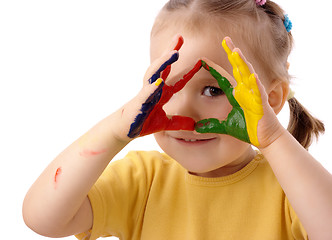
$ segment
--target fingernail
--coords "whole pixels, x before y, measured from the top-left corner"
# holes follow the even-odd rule
[[[163,81],[163,79],[162,78],[158,78],[155,82],[154,84],[157,86],[159,86]]]

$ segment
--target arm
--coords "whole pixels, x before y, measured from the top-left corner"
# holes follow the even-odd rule
[[[250,141],[254,145],[258,147],[269,163],[288,199],[306,230],[311,240],[319,240],[330,239],[332,235],[332,175],[315,160],[279,122],[272,107],[268,104],[268,96],[257,75],[254,74],[256,81],[251,81],[249,72],[254,73],[254,69],[242,54],[240,50],[235,48],[229,38],[228,43],[231,47],[231,51],[224,40],[223,45],[233,67],[234,75],[237,82],[237,86],[233,93],[236,100],[245,113],[245,120]],[[200,126],[199,123],[196,127],[197,131],[211,132],[209,126]],[[224,69],[207,59],[208,64],[221,73]],[[240,84],[244,83],[239,92],[235,90]],[[210,125],[216,126],[217,130],[220,129],[218,122]],[[212,132],[217,132],[213,127]],[[245,85],[249,86],[246,90]],[[251,96],[253,92],[255,96]]]
[[[278,180],[290,202],[307,232],[311,240],[319,240],[330,239],[332,235],[332,177],[330,173],[304,149],[288,131],[281,129],[279,137],[272,143],[268,147],[259,149],[266,158],[271,166]]]
[[[169,121],[164,121],[157,129],[149,123],[160,117],[169,119],[163,111],[152,114],[155,108],[162,109],[162,105],[168,101],[167,99],[160,105],[164,87],[173,88],[166,85],[160,77],[160,73],[165,78],[170,70],[170,66],[177,58],[182,38],[178,37],[175,50],[170,51],[155,61],[149,68],[145,76],[144,86],[138,95],[120,109],[104,119],[66,149],[52,161],[31,187],[26,196],[23,205],[23,216],[26,223],[30,228],[42,235],[53,237],[63,237],[88,231],[92,228],[93,216],[91,205],[87,196],[89,191],[113,157],[133,139],[143,135],[142,129],[152,130],[148,133],[165,129],[175,129],[189,128],[193,131],[194,125],[193,119],[179,116]],[[167,92],[170,97],[175,91]]]
[[[72,144],[53,160],[32,186],[26,195],[23,206],[23,214],[26,224],[33,230],[42,235],[52,237],[62,237],[84,232],[91,229],[93,219],[92,210],[87,195],[89,191],[111,159],[131,140],[121,141],[114,136],[112,126],[117,126],[117,119],[121,113],[118,111],[99,123],[79,139]]]
[[[254,96],[260,96],[262,107],[264,114],[259,118],[252,122],[257,123],[252,126],[252,134],[257,135],[258,144],[255,144],[266,158],[278,180],[287,197],[307,232],[310,239],[319,240],[330,239],[332,235],[332,175],[315,159],[311,156],[305,148],[301,146],[298,142],[287,130],[282,127],[275,114],[273,109],[268,105],[268,97],[264,88],[257,79],[257,86],[252,87],[260,90]],[[251,73],[255,71],[239,50],[242,60],[238,59],[237,66],[248,65]],[[239,102],[246,103],[245,96],[243,101],[236,96]],[[252,104],[243,105],[244,108],[251,107]],[[241,74],[243,70],[239,66]]]

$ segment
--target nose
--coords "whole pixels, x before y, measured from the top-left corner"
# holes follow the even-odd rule
[[[200,119],[198,103],[193,93],[192,95],[189,90],[187,90],[185,86],[180,92],[174,94],[170,100],[165,104],[163,108],[167,115],[170,116],[177,115],[189,117],[195,120],[195,121],[199,121]]]

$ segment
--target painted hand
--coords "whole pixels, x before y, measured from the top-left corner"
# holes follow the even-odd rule
[[[231,51],[224,40],[222,44],[228,56],[228,58],[233,68],[233,74],[238,86],[233,88],[228,80],[224,77],[215,69],[219,67],[218,65],[212,63],[208,65],[207,63],[203,61],[204,68],[209,71],[212,76],[217,80],[220,87],[224,92],[233,108],[229,114],[226,120],[220,122],[218,119],[205,119],[198,122],[196,126],[196,131],[202,133],[218,133],[231,135],[241,140],[252,144],[256,146],[260,145],[257,134],[258,121],[262,118],[264,114],[260,92],[256,80],[255,74],[250,72],[249,68],[245,61],[240,57],[239,53],[235,51]],[[212,64],[216,67],[214,68],[210,66]]]
[[[139,113],[131,125],[128,133],[128,137],[133,138],[165,130],[188,130],[193,131],[195,127],[195,121],[191,118],[183,116],[167,116],[163,108],[164,104],[166,104],[174,94],[182,89],[186,84],[201,68],[201,61],[198,61],[192,70],[185,75],[174,86],[170,86],[164,83],[171,70],[171,64],[178,60],[178,52],[175,52],[168,60],[164,62],[148,81],[149,84],[158,86],[156,90],[148,97],[142,105]],[[180,37],[174,50],[178,51],[181,47],[183,43],[182,37]]]
[[[228,58],[233,68],[233,74],[237,84],[236,88],[235,86],[234,96],[237,101],[242,108],[245,116],[248,134],[251,142],[254,146],[259,146],[257,131],[258,125],[259,120],[263,117],[264,113],[263,109],[261,96],[260,91],[258,87],[256,78],[255,73],[251,73],[248,66],[244,60],[240,56],[238,52],[229,50],[231,49],[226,45],[226,40],[223,40],[222,45],[228,56]]]

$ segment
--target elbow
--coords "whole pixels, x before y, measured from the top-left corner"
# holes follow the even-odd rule
[[[35,232],[41,235],[43,235],[39,233],[38,223],[36,215],[33,210],[31,204],[27,198],[27,196],[26,196],[23,203],[22,210],[22,214],[25,225]]]
[[[34,208],[33,203],[30,201],[29,200],[28,196],[26,196],[23,203],[22,210],[22,214],[24,222],[26,225],[28,227],[33,231],[40,235],[46,236],[47,235],[44,231],[44,227],[42,225],[44,224],[41,224],[43,221],[40,217],[38,213],[38,209]]]
[[[26,196],[23,203],[22,210],[22,216],[25,223],[27,227],[28,227],[33,231],[38,234],[47,237],[57,238],[60,237],[64,237],[60,230],[59,226],[56,224],[52,223],[52,218],[48,217],[46,212],[41,210],[40,206],[38,207],[39,204],[34,202],[30,200],[28,196]]]

